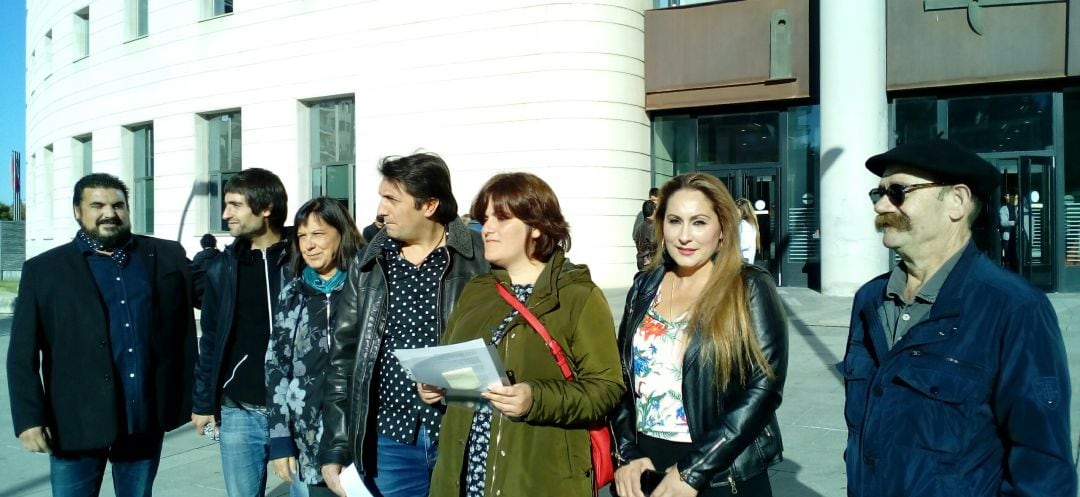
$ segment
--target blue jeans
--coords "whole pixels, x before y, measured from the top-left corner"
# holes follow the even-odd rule
[[[96,497],[99,493],[107,461],[111,463],[115,496],[120,497],[148,497],[152,495],[152,487],[158,468],[162,445],[163,433],[154,434],[122,435],[107,449],[54,454],[50,458],[50,479],[53,497]]]
[[[377,439],[376,456],[376,470],[373,478],[368,479],[369,487],[374,487],[376,497],[411,497],[428,495],[431,477],[435,464],[438,444],[430,438],[426,426],[421,426],[418,431],[416,445],[404,444],[380,435]],[[421,473],[421,469],[426,469],[426,473]]]
[[[265,495],[269,457],[269,436],[267,411],[263,409],[221,406],[220,447],[226,490],[229,497],[261,497]],[[307,495],[306,486],[294,476],[294,484],[290,485],[290,497],[303,497]]]

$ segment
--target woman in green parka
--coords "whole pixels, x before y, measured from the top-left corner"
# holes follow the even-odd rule
[[[442,421],[438,457],[431,484],[430,497],[524,496],[528,495],[593,496],[593,479],[588,424],[604,420],[624,391],[611,311],[600,289],[592,282],[587,267],[571,263],[563,254],[570,246],[569,230],[552,189],[537,176],[526,173],[498,174],[486,183],[472,204],[471,215],[482,223],[485,257],[494,266],[491,272],[475,277],[463,290],[447,323],[443,340],[446,345],[480,338],[495,344],[504,366],[515,373],[516,385],[491,387],[477,407],[451,402]],[[575,378],[568,382],[538,333],[499,294],[495,285],[501,285],[527,307],[562,347]],[[422,399],[430,404],[443,401],[443,392],[428,385],[417,385]]]

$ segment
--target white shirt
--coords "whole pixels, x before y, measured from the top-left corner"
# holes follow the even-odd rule
[[[740,220],[738,230],[738,234],[742,255],[745,262],[749,263],[753,263],[756,257],[757,235],[756,229],[747,220]]]

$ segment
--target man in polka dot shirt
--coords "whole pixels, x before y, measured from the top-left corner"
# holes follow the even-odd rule
[[[457,204],[452,192],[449,170],[444,161],[434,154],[423,153],[385,159],[380,163],[379,212],[385,223],[350,269],[333,328],[329,390],[324,405],[324,435],[320,452],[327,486],[344,497],[338,478],[343,466],[356,462],[367,483],[385,497],[427,495],[431,472],[434,467],[442,408],[421,403],[414,385],[392,354],[395,349],[430,347],[439,344],[447,319],[462,288],[474,276],[488,271],[480,233],[470,230],[457,215]]]

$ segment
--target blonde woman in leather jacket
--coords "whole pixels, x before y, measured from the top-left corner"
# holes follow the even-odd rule
[[[617,457],[621,465],[616,473],[616,493],[621,497],[649,495],[641,489],[642,474],[648,470],[662,473],[652,496],[772,496],[767,468],[781,460],[782,446],[775,413],[780,404],[787,367],[787,327],[782,305],[769,275],[763,269],[743,263],[738,236],[739,211],[729,192],[716,177],[695,172],[676,177],[663,186],[656,213],[657,239],[662,241],[652,265],[637,275],[628,297],[618,336],[627,391],[612,417]]]

